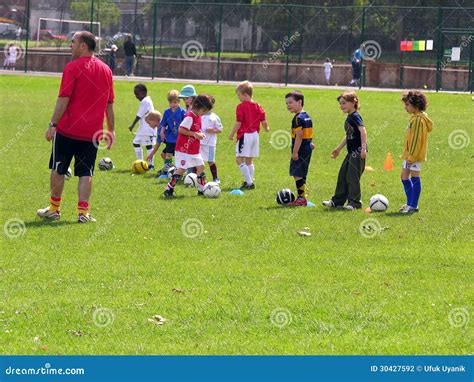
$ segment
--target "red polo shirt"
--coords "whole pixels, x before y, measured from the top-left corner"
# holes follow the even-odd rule
[[[103,126],[107,104],[114,102],[114,96],[112,72],[107,65],[95,57],[82,57],[67,64],[64,69],[59,92],[59,97],[69,97],[69,101],[66,110],[58,123],[57,130],[60,134],[70,138],[87,141],[91,141],[95,138],[100,138]]]
[[[257,103],[253,101],[244,101],[239,104],[236,109],[236,121],[242,123],[237,133],[237,141],[246,133],[259,132],[260,128],[260,123],[266,120],[266,114],[263,108]]]

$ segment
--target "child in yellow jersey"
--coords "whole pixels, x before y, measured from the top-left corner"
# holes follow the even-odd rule
[[[406,111],[411,114],[410,120],[405,135],[404,142],[403,159],[404,159],[401,177],[407,199],[407,203],[400,208],[400,212],[405,214],[409,213],[418,212],[418,203],[421,192],[421,182],[420,173],[422,164],[427,158],[428,133],[432,131],[433,127],[433,123],[429,118],[425,111],[427,107],[427,101],[426,97],[422,92],[416,91],[410,91],[402,95],[402,102],[404,103]]]

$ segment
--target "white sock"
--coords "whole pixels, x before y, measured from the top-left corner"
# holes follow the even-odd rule
[[[254,171],[255,169],[253,164],[249,165],[247,165],[247,166],[249,170],[250,178],[252,181],[253,184],[254,175]]]
[[[241,164],[240,165],[240,169],[245,180],[248,185],[252,184],[252,179],[250,176],[250,174],[248,166],[244,163],[243,163]]]
[[[134,147],[135,152],[137,160],[141,160],[143,159],[142,154],[143,156],[142,152],[142,148],[140,147]]]
[[[154,165],[154,157],[152,157],[151,161],[148,162],[149,165]],[[149,156],[153,150],[154,149],[147,149],[147,156]]]

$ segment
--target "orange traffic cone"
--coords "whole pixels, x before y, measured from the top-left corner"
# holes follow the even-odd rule
[[[393,158],[391,153],[387,153],[387,154],[384,165],[384,170],[389,171],[393,170],[394,169]]]

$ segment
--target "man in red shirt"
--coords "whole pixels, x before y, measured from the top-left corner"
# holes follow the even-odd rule
[[[37,211],[37,215],[47,219],[56,220],[60,219],[61,196],[63,191],[65,177],[72,159],[74,156],[74,175],[79,177],[78,188],[78,222],[83,223],[96,221],[89,213],[89,202],[92,186],[92,179],[98,147],[100,140],[105,139],[107,144],[107,150],[111,148],[115,140],[113,103],[114,99],[113,81],[112,74],[108,66],[93,55],[96,43],[94,34],[86,31],[81,31],[74,34],[70,45],[72,52],[73,61],[67,64],[63,72],[60,89],[54,112],[45,135],[47,141],[53,141],[49,167],[52,171],[50,181],[51,189],[50,206]],[[106,118],[108,130],[104,135],[103,129],[104,116]]]

